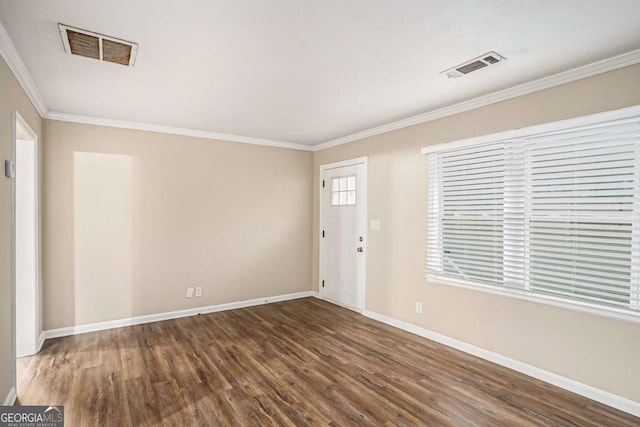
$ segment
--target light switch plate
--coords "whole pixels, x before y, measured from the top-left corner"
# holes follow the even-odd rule
[[[15,164],[13,161],[9,160],[5,160],[5,176],[9,178],[11,178],[15,177]]]
[[[186,291],[185,298],[191,298],[193,297],[194,289],[195,288],[189,287]]]
[[[370,220],[370,229],[373,230],[380,230],[380,220],[375,219],[371,219],[373,220]]]

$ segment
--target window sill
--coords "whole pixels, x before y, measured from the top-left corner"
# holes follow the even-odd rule
[[[527,301],[539,303],[581,312],[633,323],[640,323],[640,313],[614,308],[607,308],[586,302],[578,301],[569,301],[563,298],[555,297],[550,295],[536,294],[529,292],[516,289],[507,289],[490,285],[473,283],[431,273],[424,275],[428,281],[433,283],[454,286],[477,291],[515,298]]]

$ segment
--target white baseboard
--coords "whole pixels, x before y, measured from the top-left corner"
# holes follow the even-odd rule
[[[12,386],[7,395],[4,401],[3,406],[13,406],[17,398],[16,390],[15,386]]]
[[[423,337],[522,373],[599,402],[636,416],[640,416],[640,403],[613,394],[545,370],[490,351],[418,326],[365,309],[361,314],[372,319]],[[95,323],[43,331],[38,340],[39,350],[45,339],[147,323],[221,311],[229,310],[301,298],[310,297],[320,298],[319,291],[308,291],[282,295],[175,311]],[[5,405],[13,405],[17,397],[13,386],[5,400]]]
[[[43,345],[46,338],[45,335],[45,331],[42,331],[39,336],[38,338],[37,345],[36,353],[38,353],[41,349]]]
[[[597,388],[579,382],[554,373],[481,348],[473,345],[429,330],[410,323],[367,310],[362,314],[370,318],[414,334],[437,342],[519,372],[604,404],[636,416],[640,416],[640,402],[636,402]]]
[[[44,339],[73,335],[122,327],[192,316],[202,314],[248,307],[282,301],[314,296],[312,291],[301,292],[281,295],[229,303],[207,306],[175,311],[128,318],[94,323],[43,331]]]

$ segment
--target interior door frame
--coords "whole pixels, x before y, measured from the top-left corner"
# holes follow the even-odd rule
[[[367,224],[368,216],[368,156],[363,156],[346,160],[320,165],[318,186],[319,190],[319,226],[318,233],[319,247],[318,286],[320,299],[325,299],[322,283],[324,275],[324,268],[325,251],[322,233],[324,229],[325,199],[325,191],[323,191],[323,178],[325,171],[338,168],[363,164],[364,166],[364,182],[358,185],[358,199],[363,205],[364,209],[361,220],[364,222],[364,258],[363,285],[359,298],[362,303],[362,309],[359,311],[364,311],[366,307],[366,290],[367,284],[366,275],[368,236],[368,228]]]
[[[35,308],[34,312],[35,316],[35,328],[33,337],[36,353],[38,352],[42,344],[42,338],[39,334],[40,314],[40,306],[39,283],[40,278],[39,255],[39,247],[40,243],[39,238],[39,194],[40,190],[39,185],[39,142],[37,133],[31,127],[18,111],[14,111],[12,151],[12,160],[16,165],[17,155],[18,125],[29,135],[34,144],[34,214],[35,230],[34,243],[35,285],[34,300]],[[16,361],[17,339],[16,334],[17,322],[16,318],[17,301],[16,296],[17,288],[16,265],[17,261],[16,210],[17,195],[16,180],[15,176],[12,180],[12,255],[11,271],[13,316],[12,335],[12,358],[13,364],[12,368],[13,386],[17,392],[17,370]],[[18,172],[16,169],[16,176]]]

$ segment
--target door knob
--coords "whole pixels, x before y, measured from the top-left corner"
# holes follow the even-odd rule
[[[357,250],[357,252],[363,252],[363,247],[358,247]]]

